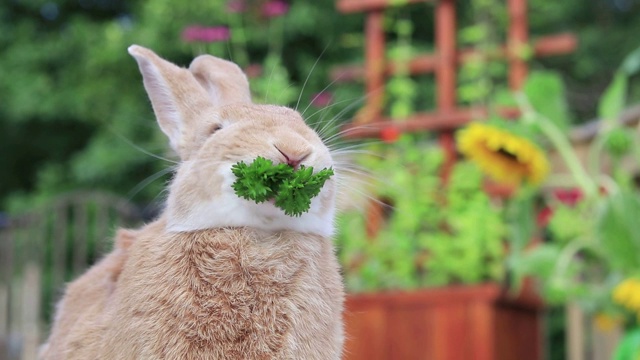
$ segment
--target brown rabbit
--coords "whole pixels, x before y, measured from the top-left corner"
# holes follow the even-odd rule
[[[43,351],[44,359],[340,359],[343,337],[342,315],[344,292],[331,239],[335,209],[335,180],[330,179],[312,202],[310,211],[299,217],[290,217],[270,202],[258,204],[237,197],[230,185],[235,181],[230,166],[240,161],[250,162],[259,156],[296,167],[301,164],[320,169],[334,166],[329,151],[315,132],[308,127],[298,113],[288,108],[251,103],[247,79],[235,64],[207,55],[196,58],[187,71],[166,61],[147,49],[134,45],[128,49],[138,63],[159,124],[182,160],[170,188],[166,208],[160,219],[136,232],[114,289],[95,302],[102,312],[87,314],[86,338],[80,330],[74,332],[76,339],[66,340],[54,347],[54,335],[71,309],[69,289],[57,316],[52,337]],[[88,302],[77,306],[83,315]],[[100,264],[83,276],[87,278]]]

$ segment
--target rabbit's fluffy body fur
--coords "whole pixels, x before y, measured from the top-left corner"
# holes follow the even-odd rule
[[[312,203],[310,211],[297,218],[287,216],[270,202],[258,204],[237,197],[233,192],[231,166],[240,161],[251,161],[259,155],[278,163],[294,159],[317,169],[333,166],[330,153],[316,133],[307,127],[299,114],[288,108],[251,104],[247,79],[236,65],[210,56],[197,57],[188,69],[179,68],[141,47],[133,46],[128,50],[137,60],[159,124],[182,160],[170,187],[165,211],[159,219],[137,231],[122,230],[117,234],[115,250],[69,286],[58,307],[51,335],[41,351],[41,358],[49,360],[66,359],[340,359],[344,337],[342,319],[344,293],[338,265],[331,240],[335,202],[335,180],[330,179]]]

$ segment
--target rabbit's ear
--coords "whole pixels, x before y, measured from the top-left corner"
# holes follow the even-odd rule
[[[169,138],[172,147],[183,160],[188,157],[185,138],[192,130],[197,125],[193,123],[204,110],[212,106],[206,90],[201,86],[190,71],[179,67],[161,58],[152,51],[141,46],[133,45],[128,48],[128,52],[136,59],[143,77],[144,86],[150,99],[160,127]]]
[[[215,106],[234,103],[251,103],[251,95],[247,78],[238,65],[231,62],[208,55],[201,55],[194,59],[190,65],[189,70],[195,77],[200,84],[207,90],[210,99]]]

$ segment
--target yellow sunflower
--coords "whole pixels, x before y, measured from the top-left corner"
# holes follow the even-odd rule
[[[510,184],[518,185],[525,181],[532,184],[538,184],[543,181],[549,171],[549,167],[546,157],[540,148],[526,138],[518,136],[500,128],[486,124],[478,123],[472,123],[458,133],[457,140],[459,150],[468,158],[473,161],[485,172],[497,181]]]
[[[617,285],[613,292],[612,296],[614,301],[619,304],[629,309],[640,313],[640,280],[633,278],[629,278]]]

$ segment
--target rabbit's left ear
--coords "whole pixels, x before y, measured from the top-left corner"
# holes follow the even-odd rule
[[[197,131],[198,126],[197,122],[205,112],[213,107],[208,93],[189,70],[179,67],[161,58],[152,51],[141,46],[133,45],[128,48],[128,52],[136,59],[143,77],[144,85],[150,99],[160,127],[164,133],[168,136],[171,146],[184,161],[191,156],[192,146],[189,141]]]
[[[237,64],[209,55],[201,55],[194,59],[190,65],[189,70],[200,84],[206,89],[213,104],[217,106],[234,103],[251,103],[251,95],[248,81],[246,76]]]

